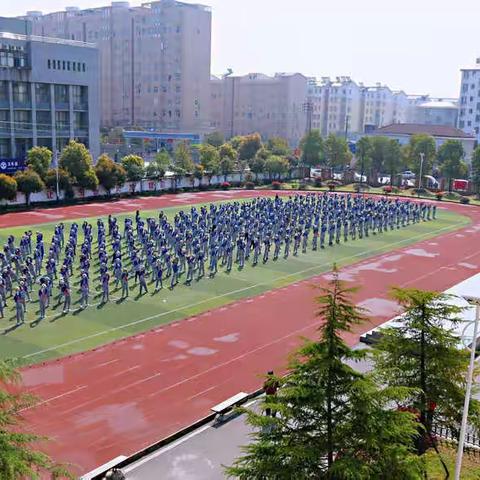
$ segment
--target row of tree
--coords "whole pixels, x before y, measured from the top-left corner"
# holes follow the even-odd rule
[[[432,175],[445,178],[451,191],[453,178],[465,178],[468,172],[468,168],[465,162],[465,153],[462,143],[457,140],[447,140],[437,150],[435,140],[432,136],[424,134],[412,135],[408,144],[402,147],[397,140],[382,136],[366,136],[361,138],[356,142],[355,159],[355,170],[363,176],[367,174],[369,183],[376,184],[379,174],[386,174],[390,176],[390,185],[397,185],[400,181],[399,173],[407,169],[413,171],[419,179],[421,169],[423,175]],[[324,166],[336,169],[343,169],[351,164],[352,156],[345,140],[330,134],[326,139],[322,138],[318,130],[313,130],[301,140],[301,160],[304,165],[311,166]],[[472,179],[480,192],[480,147],[474,151],[472,162]]]
[[[245,447],[242,455],[227,471],[228,475],[244,479],[384,479],[397,480],[425,478],[425,465],[422,455],[436,444],[432,431],[434,425],[445,426],[458,433],[462,413],[469,353],[459,347],[459,339],[442,324],[446,318],[456,325],[460,320],[461,308],[452,305],[444,294],[412,289],[394,289],[393,297],[405,310],[401,328],[386,328],[369,355],[363,350],[351,350],[344,341],[344,336],[366,320],[364,311],[353,304],[349,296],[356,290],[344,287],[336,271],[329,287],[321,289],[318,314],[323,320],[318,341],[307,341],[294,355],[289,365],[289,375],[283,378],[267,377],[267,386],[271,383],[280,387],[276,395],[266,395],[259,412],[245,408],[248,422],[254,428],[253,441]],[[477,432],[480,425],[480,403],[474,399],[470,408],[470,424]],[[354,368],[354,363],[367,359],[373,363],[373,371],[365,375]]]
[[[206,136],[203,145],[191,146],[186,143],[179,143],[171,156],[166,150],[161,150],[147,166],[141,156],[131,154],[123,157],[118,164],[106,154],[102,154],[95,165],[88,150],[83,144],[72,141],[62,150],[58,163],[58,171],[52,163],[52,153],[47,147],[33,147],[27,154],[27,168],[12,176],[0,174],[0,199],[13,199],[18,191],[25,194],[27,205],[31,194],[39,192],[47,188],[55,190],[58,182],[59,189],[65,192],[67,196],[72,195],[74,186],[94,190],[101,184],[109,193],[113,188],[122,186],[126,181],[136,182],[144,178],[162,180],[168,170],[179,176],[190,176],[193,182],[207,176],[209,183],[214,175],[223,175],[225,180],[229,174],[239,171],[243,173],[249,167],[253,174],[268,173],[271,179],[282,177],[298,165],[298,159],[293,156],[286,140],[279,138],[272,138],[264,145],[259,134],[236,137],[227,142],[217,132]],[[195,153],[199,160],[196,164],[192,158]]]

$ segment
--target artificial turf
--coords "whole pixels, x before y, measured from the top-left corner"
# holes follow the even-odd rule
[[[100,288],[97,279],[91,284],[90,306],[85,310],[77,310],[79,294],[72,288],[72,313],[62,315],[60,306],[55,309],[49,308],[45,319],[38,321],[37,287],[32,294],[32,303],[27,304],[26,323],[15,329],[15,317],[12,299],[5,311],[5,318],[0,319],[0,359],[19,357],[26,363],[35,363],[85,350],[217,307],[310,277],[331,269],[333,263],[343,266],[466,226],[470,221],[467,217],[444,210],[438,210],[436,221],[424,222],[374,236],[344,243],[315,252],[309,248],[306,254],[301,253],[296,257],[283,258],[253,267],[248,262],[243,270],[235,268],[228,274],[222,267],[214,279],[205,278],[188,286],[181,281],[172,292],[167,287],[153,295],[153,286],[149,284],[150,292],[139,298],[132,279],[130,283],[130,298],[120,302],[120,292],[112,289],[110,303],[99,305]],[[8,235],[13,234],[17,241],[28,226],[0,230],[0,245],[5,243]],[[44,232],[44,239],[47,249],[52,236],[54,223],[38,225],[33,230]],[[189,206],[162,209],[170,218],[179,211]],[[96,272],[96,245],[93,244],[92,267]],[[157,216],[158,211],[144,211],[142,217]],[[96,218],[88,218],[89,223],[94,224],[94,239],[96,239]],[[116,215],[122,228],[124,217],[132,214]],[[79,246],[83,240],[83,233],[79,232]],[[67,238],[70,222],[65,222]],[[54,297],[58,290],[56,281],[54,287]],[[74,286],[78,281],[76,277],[71,282]],[[75,220],[80,224],[83,220]]]

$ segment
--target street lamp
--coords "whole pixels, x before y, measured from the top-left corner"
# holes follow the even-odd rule
[[[419,189],[422,188],[422,184],[423,168],[425,154],[424,153],[420,153],[420,159],[421,159],[419,177],[419,185],[418,187]]]
[[[55,149],[53,154],[53,158],[55,167],[56,175],[56,191],[57,201],[61,200],[60,199],[59,194],[59,172],[58,157],[58,153],[56,149]]]
[[[473,379],[474,368],[476,352],[478,332],[480,320],[480,297],[476,297],[468,295],[461,295],[468,303],[475,305],[475,314],[473,336],[470,350],[470,359],[467,377],[467,384],[463,410],[461,426],[456,459],[454,480],[460,480],[460,476],[467,425],[469,405],[470,401]]]

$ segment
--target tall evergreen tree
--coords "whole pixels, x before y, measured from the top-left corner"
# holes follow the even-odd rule
[[[355,361],[364,357],[363,352],[350,349],[341,337],[362,321],[362,313],[351,301],[350,296],[354,289],[346,288],[338,278],[338,274],[335,269],[333,278],[327,288],[323,288],[317,300],[320,307],[317,315],[325,321],[319,329],[320,339],[316,342],[308,341],[291,357],[289,377],[277,378],[280,388],[276,396],[268,395],[261,405],[261,413],[269,409],[279,414],[275,416],[266,416],[246,409],[248,423],[254,427],[253,442],[244,448],[244,454],[227,471],[228,475],[244,479],[345,479],[420,479],[421,467],[419,461],[411,451],[416,430],[416,424],[411,414],[399,411],[391,407],[392,395],[405,395],[404,389],[380,390],[371,379],[346,364],[346,360]]]
[[[451,328],[445,328],[445,319],[450,320],[452,327],[460,322],[461,308],[447,301],[449,297],[444,294],[435,292],[395,288],[392,295],[404,309],[401,325],[397,327],[387,328],[382,331],[382,338],[374,347],[375,370],[378,380],[383,384],[393,387],[407,387],[413,390],[405,405],[417,412],[428,436],[431,432],[433,423],[445,426],[455,431],[459,428],[463,407],[469,358],[469,352],[459,347],[459,339]],[[470,421],[473,426],[480,427],[480,402],[472,400],[470,411]],[[419,445],[422,451],[426,446]]]
[[[32,448],[34,444],[45,439],[32,433],[26,433],[20,428],[22,410],[33,406],[36,402],[35,397],[18,391],[19,375],[10,362],[0,362],[0,480],[14,480],[26,478],[33,480],[43,478],[49,473],[51,479],[74,478],[64,466],[57,464],[45,454]]]

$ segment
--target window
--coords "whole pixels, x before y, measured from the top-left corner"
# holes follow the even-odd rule
[[[52,121],[51,116],[51,112],[49,111],[42,111],[40,110],[36,112],[37,132],[37,134],[40,135],[47,133],[47,134],[51,134],[51,125]]]
[[[72,91],[73,105],[74,103],[74,109],[79,108],[83,109],[86,108],[87,102],[87,87],[75,85],[71,87]]]
[[[35,85],[35,96],[37,107],[38,108],[49,106],[47,107],[50,108],[50,85],[42,83],[38,83],[36,84]]]
[[[0,138],[0,157],[3,158],[9,158],[11,157],[10,144],[10,139]]]
[[[0,102],[8,102],[9,100],[8,84],[7,81],[0,81]]]
[[[55,85],[54,87],[55,101],[56,104],[67,104],[69,101],[68,91],[68,87],[65,85]]]
[[[82,71],[85,72],[86,71],[86,67],[85,63],[82,63]]]
[[[14,102],[25,104],[30,102],[30,91],[29,87],[30,85],[25,82],[14,82],[13,85],[13,98]]]
[[[69,116],[69,112],[65,111],[56,111],[55,114],[55,125],[57,130],[62,131],[69,130],[69,123],[70,125]]]
[[[67,70],[70,71],[70,61],[67,61]]]
[[[51,69],[51,60],[49,59],[48,58],[47,63],[48,69]]]
[[[14,113],[14,127],[16,130],[20,129],[27,130],[31,130],[31,112],[27,110],[15,110]]]

